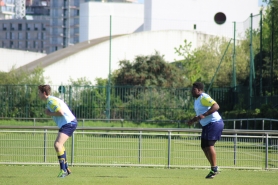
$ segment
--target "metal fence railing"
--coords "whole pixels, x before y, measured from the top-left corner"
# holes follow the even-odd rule
[[[258,130],[277,130],[278,126],[278,119],[260,118],[245,118],[243,119],[224,119],[225,126],[223,127],[226,129],[237,129]],[[17,125],[24,126],[56,126],[52,118],[6,118],[0,117],[0,125],[5,126],[19,126]],[[128,121],[126,124],[124,119],[88,119],[82,118],[84,119],[77,119],[78,123],[78,127],[133,127],[128,125]],[[162,122],[171,126],[171,128],[187,128],[187,123],[186,125],[187,120],[167,120],[169,121],[161,120],[148,120],[144,122],[155,125],[154,126],[158,125]],[[201,126],[198,122],[192,125],[193,128],[201,128]],[[107,123],[113,123],[113,126],[110,124]],[[141,125],[138,123],[137,127]]]
[[[111,128],[97,127],[99,128],[79,127],[66,144],[66,148],[69,165],[128,166],[142,166],[165,167],[169,168],[174,167],[185,167],[204,168],[209,166],[209,165],[200,147],[200,129],[160,129],[126,128]],[[245,130],[225,129],[223,132],[222,139],[216,143],[216,147],[218,159],[218,165],[224,168],[253,169],[278,169],[278,133],[273,131]],[[56,127],[22,126],[0,126],[0,164],[58,164],[56,154],[53,147],[53,143],[57,134]]]

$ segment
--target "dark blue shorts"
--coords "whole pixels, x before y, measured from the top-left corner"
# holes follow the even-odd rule
[[[207,140],[220,140],[222,132],[224,128],[224,124],[223,120],[220,120],[216,122],[212,122],[208,124],[207,125],[202,127],[202,133],[201,138]]]
[[[62,126],[59,130],[59,132],[63,133],[69,136],[70,137],[71,137],[73,133],[76,129],[77,127],[77,123],[75,122],[70,122],[72,123],[68,123]]]

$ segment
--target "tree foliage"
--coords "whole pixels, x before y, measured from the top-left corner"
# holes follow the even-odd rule
[[[231,46],[228,47],[229,41],[225,38],[217,37],[211,37],[200,47],[195,49],[191,51],[191,43],[189,43],[185,40],[183,46],[179,46],[179,48],[176,48],[176,53],[185,58],[179,61],[182,65],[184,69],[184,74],[191,84],[198,80],[203,82],[207,84],[210,84],[214,76],[216,75],[214,85],[220,87],[224,86],[228,87],[231,85],[232,77],[232,67],[233,63],[232,59],[233,51]],[[240,42],[236,48],[237,54],[237,59],[236,63],[237,67],[237,79],[240,83],[245,80],[248,74],[249,58],[249,48],[245,45],[249,42]],[[220,63],[225,51],[227,47],[228,49],[225,55],[221,64]],[[220,70],[217,71],[218,65]]]
[[[191,48],[192,44],[187,42],[187,40],[184,40],[184,45],[181,45],[177,48],[175,48],[175,53],[179,55],[177,56],[181,56],[185,59],[176,62],[176,66],[177,66],[182,69],[181,72],[184,77],[187,81],[188,84],[191,85],[193,83],[198,80],[202,80],[202,76],[203,76],[201,72],[201,63],[197,61],[197,55],[195,55],[194,51],[190,51],[192,50]]]
[[[278,85],[278,1],[273,1],[267,0],[268,5],[265,11],[263,18],[263,52],[264,60],[262,64],[263,66],[263,80],[265,84],[270,85]]]
[[[143,86],[147,86],[170,87],[182,87],[185,85],[186,81],[181,74],[179,69],[176,66],[166,62],[163,57],[157,51],[154,55],[146,56],[137,56],[133,63],[128,60],[123,60],[119,62],[120,69],[113,73],[113,80],[115,85],[120,85]]]
[[[15,70],[14,68],[12,69],[8,72],[1,72],[0,70],[0,85],[16,85],[29,84],[31,85],[44,84],[46,79],[45,78],[43,75],[44,70],[43,69],[38,67],[39,68],[36,68],[32,71],[31,72],[22,70]]]

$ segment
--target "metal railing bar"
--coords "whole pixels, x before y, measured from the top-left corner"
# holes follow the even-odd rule
[[[192,132],[201,133],[202,130],[200,129],[194,129],[174,128],[132,128],[126,127],[128,128],[120,127],[77,127],[76,131],[77,130],[97,130],[116,131],[143,131],[162,132]],[[225,134],[233,134],[237,133],[252,134],[265,134],[278,135],[278,134],[277,130],[255,130],[235,129],[224,129],[223,132]],[[0,129],[41,129],[56,130],[59,128],[55,126],[0,126]]]

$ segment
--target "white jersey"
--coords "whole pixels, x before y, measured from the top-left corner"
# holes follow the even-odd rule
[[[194,102],[194,108],[197,116],[203,114],[208,111],[213,104],[217,102],[211,98],[208,94],[204,93],[202,93]],[[204,118],[200,120],[200,124],[203,126],[204,126],[210,123],[210,122],[214,122],[218,121],[222,119],[218,112],[216,110],[213,114],[209,115]]]
[[[47,101],[47,109],[48,109],[52,112],[56,112],[60,110],[61,109],[63,110],[64,114],[63,116],[52,116],[53,119],[59,128],[60,128],[64,125],[71,122],[72,121],[76,119],[74,115],[72,113],[69,108],[66,104],[65,102],[58,98],[53,96],[48,96]]]

